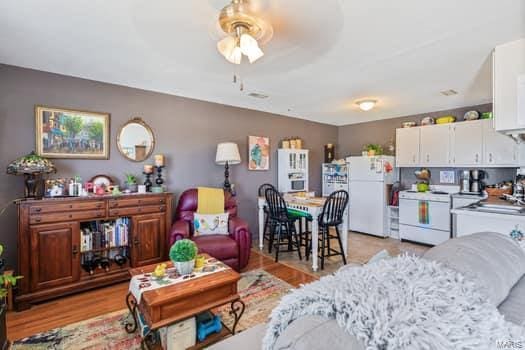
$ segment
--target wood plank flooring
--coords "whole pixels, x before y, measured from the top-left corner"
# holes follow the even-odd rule
[[[9,312],[7,316],[8,338],[14,340],[55,328],[126,308],[124,300],[128,289],[128,283],[120,283],[115,285],[81,293],[40,304],[21,312]],[[331,258],[326,261],[324,270],[316,273],[311,272],[311,261],[299,260],[296,253],[284,253],[280,254],[279,264],[274,262],[274,255],[269,255],[266,246],[263,251],[253,247],[251,257],[248,265],[243,271],[247,271],[261,268],[292,285],[297,286],[311,282],[322,276],[336,271],[342,264],[340,257]],[[391,255],[397,255],[404,252],[422,254],[428,247],[410,243],[406,243],[388,238],[384,239],[350,232],[349,239],[349,254],[348,263],[353,264],[364,264],[374,255],[382,249],[388,250]]]

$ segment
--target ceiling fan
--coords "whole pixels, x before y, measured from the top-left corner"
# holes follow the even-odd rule
[[[273,34],[273,28],[269,23],[256,14],[249,2],[245,0],[232,0],[231,3],[224,7],[220,12],[218,20],[221,29],[227,36],[220,40],[217,44],[218,51],[230,62],[237,65],[241,64],[243,56],[247,57],[249,62],[253,63],[262,57],[264,53],[259,45],[270,40]]]

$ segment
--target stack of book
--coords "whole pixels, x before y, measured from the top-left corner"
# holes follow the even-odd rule
[[[128,245],[130,219],[126,217],[122,217],[112,221],[103,222],[99,221],[94,221],[84,224],[81,229],[81,252],[86,252],[96,250],[126,246]]]

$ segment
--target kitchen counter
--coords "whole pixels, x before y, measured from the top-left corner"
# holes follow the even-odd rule
[[[469,206],[458,208],[452,209],[451,212],[453,214],[461,214],[466,215],[468,214],[476,216],[486,216],[497,215],[525,217],[525,206],[511,203],[505,200],[501,199],[497,197],[488,197],[480,203],[491,205],[502,206],[506,206],[512,208],[518,208],[523,209],[523,212],[515,212],[511,213],[490,211],[491,210],[480,210],[476,208]]]

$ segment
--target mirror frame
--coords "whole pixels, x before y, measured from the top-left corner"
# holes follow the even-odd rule
[[[156,141],[152,128],[139,117],[134,117],[125,123],[119,130],[117,134],[117,146],[120,153],[124,158],[130,161],[137,162],[142,162],[148,159],[152,154],[154,150]],[[128,157],[125,153],[121,146],[120,140],[121,134],[124,128],[131,124],[139,124],[144,127],[150,136],[152,141],[151,142],[151,146],[149,152],[147,152],[144,159],[140,160],[133,159]]]

